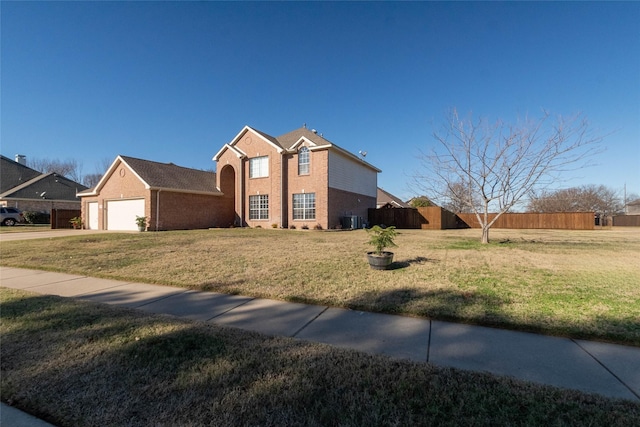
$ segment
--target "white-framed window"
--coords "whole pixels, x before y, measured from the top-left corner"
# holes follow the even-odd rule
[[[250,195],[249,198],[249,220],[263,220],[269,218],[269,199],[268,195]]]
[[[293,220],[312,220],[316,218],[316,212],[315,193],[302,193],[298,194],[293,194]]]
[[[269,156],[263,156],[261,157],[251,158],[249,161],[249,178],[260,178],[269,176]]]
[[[308,148],[303,146],[299,149],[298,154],[298,175],[308,175],[310,172],[310,152]]]

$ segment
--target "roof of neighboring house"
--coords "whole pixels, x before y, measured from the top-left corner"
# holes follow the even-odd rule
[[[4,156],[0,155],[0,193],[4,193],[9,190],[22,184],[42,174],[41,173]]]
[[[87,187],[56,173],[48,173],[42,174],[20,185],[0,194],[0,198],[28,199],[49,200],[60,200],[77,201],[77,193],[87,189]]]
[[[640,206],[640,199],[638,199],[627,203],[627,206]]]
[[[247,126],[245,126],[230,143],[224,145],[212,159],[216,161],[225,150],[230,149],[234,150],[238,156],[245,155],[241,151],[233,148],[249,130],[259,135],[266,142],[276,148],[279,153],[290,152],[295,151],[300,143],[305,140],[309,141],[312,145],[309,150],[331,148],[372,169],[377,172],[381,172],[381,170],[370,164],[363,159],[344,149],[326,139],[320,134],[305,127],[297,129],[277,137],[271,136],[263,132]]]
[[[120,161],[126,164],[137,176],[144,184],[147,189],[156,190],[167,190],[194,193],[223,194],[216,188],[216,176],[215,172],[205,171],[183,167],[170,163],[163,163],[120,155],[115,160],[100,181],[94,188],[81,193],[82,196],[95,195],[102,187],[110,175],[114,172]]]
[[[378,187],[377,190],[377,208],[385,207],[385,206],[397,208],[407,208],[412,207],[397,197],[393,195]]]
[[[77,193],[87,189],[87,187],[54,172],[46,173],[42,173],[5,157],[0,155],[1,174],[0,199],[18,199],[78,201],[77,197]]]

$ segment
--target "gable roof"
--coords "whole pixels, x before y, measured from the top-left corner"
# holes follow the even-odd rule
[[[77,201],[77,195],[79,192],[87,189],[87,187],[56,173],[50,173],[42,174],[26,182],[0,194],[0,198],[26,199],[49,200],[56,200]]]
[[[37,171],[4,156],[0,155],[0,193],[4,193],[13,188],[25,183],[38,176],[42,173]]]
[[[148,190],[161,190],[218,195],[223,195],[216,187],[216,176],[215,172],[211,172],[188,168],[179,166],[172,163],[163,163],[119,155],[96,186],[97,187],[79,194],[82,196],[97,195],[106,182],[121,162],[128,166],[143,183]]]
[[[395,196],[378,187],[377,190],[377,208],[387,206],[397,208],[407,208],[411,207],[411,206]]]
[[[316,146],[320,146],[335,145],[321,135],[305,127],[297,129],[280,136],[276,138],[284,148],[285,147],[288,149],[293,149],[303,138],[309,141]]]
[[[309,148],[312,151],[324,149],[333,149],[354,160],[379,173],[381,170],[370,164],[363,159],[331,142],[316,132],[305,127],[302,127],[277,137],[272,136],[248,126],[245,126],[236,136],[232,141],[222,147],[212,159],[217,162],[220,157],[226,150],[231,149],[240,159],[247,156],[235,146],[249,130],[261,137],[266,142],[274,147],[279,153],[294,152],[302,142],[307,141],[311,144]]]
[[[212,160],[217,161],[222,154],[228,149],[232,149],[237,156],[242,158],[247,155],[235,147],[235,146],[242,138],[246,133],[250,131],[254,133],[259,136],[262,140],[268,144],[273,146],[278,152],[279,154],[286,150],[281,146],[277,139],[265,133],[245,125],[241,131],[228,143],[223,146],[214,156]]]

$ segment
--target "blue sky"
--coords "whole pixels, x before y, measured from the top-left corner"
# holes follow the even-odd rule
[[[119,154],[202,169],[213,169],[212,156],[247,124],[276,137],[305,124],[351,152],[368,151],[367,160],[384,171],[378,176],[378,185],[406,200],[416,193],[408,186],[414,173],[421,168],[417,155],[435,144],[432,135],[452,108],[479,116],[511,122],[524,115],[539,116],[543,109],[562,115],[585,113],[595,131],[606,136],[606,151],[593,160],[598,164],[570,175],[559,186],[601,184],[640,195],[640,2],[372,2],[204,2],[1,2],[1,153],[10,158],[19,153],[34,158],[78,159],[85,174],[93,173],[105,159],[112,160]]]

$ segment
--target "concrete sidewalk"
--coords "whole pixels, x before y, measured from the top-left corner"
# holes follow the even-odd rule
[[[39,293],[63,296],[143,310],[152,313],[165,314],[279,336],[291,337],[398,358],[475,371],[483,371],[549,385],[612,397],[640,401],[640,348],[445,322],[269,300],[137,283],[131,283],[66,274],[4,267],[0,267],[1,286]]]

